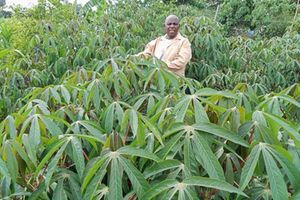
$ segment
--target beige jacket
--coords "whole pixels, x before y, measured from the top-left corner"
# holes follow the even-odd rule
[[[184,76],[187,63],[189,62],[192,56],[191,47],[191,45],[188,39],[183,37],[179,32],[178,34],[174,39],[173,38],[171,43],[166,50],[166,51],[163,56],[162,60],[164,60],[170,70],[179,75]],[[142,52],[137,55],[144,55],[145,57],[154,56],[157,45],[159,45],[160,41],[162,41],[162,37],[158,37],[157,39],[153,40],[147,44],[145,50]]]

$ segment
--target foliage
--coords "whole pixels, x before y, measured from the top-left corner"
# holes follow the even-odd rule
[[[295,33],[288,33],[281,38],[277,37],[269,39],[262,39],[258,41],[249,38],[241,37],[225,37],[223,27],[210,19],[205,17],[191,18],[185,24],[182,31],[189,37],[193,47],[193,59],[189,66],[187,75],[201,81],[204,85],[221,89],[228,88],[234,88],[238,83],[243,82],[253,85],[260,85],[265,92],[280,90],[296,82],[299,82],[299,72],[300,74],[299,57],[294,53],[299,51],[299,34]]]
[[[248,0],[244,1],[232,0],[226,0],[222,3],[220,15],[220,22],[226,24],[228,28],[243,25],[251,29],[252,30],[256,30],[259,34],[271,36],[280,36],[284,34],[287,27],[291,25],[295,10],[296,6],[295,1],[285,0]]]
[[[0,6],[4,6],[6,3],[6,1],[5,0],[1,0],[0,2]]]
[[[300,141],[300,122],[299,47],[299,34],[291,31],[281,37],[254,39],[226,36],[226,28],[208,17],[197,16],[198,8],[184,5],[178,6],[151,1],[142,3],[126,1],[113,5],[91,1],[86,7],[55,2],[55,7],[49,7],[41,1],[38,7],[25,11],[16,12],[13,17],[1,22],[0,42],[0,109],[1,113],[0,132],[0,169],[1,199],[136,199],[282,199],[299,197]],[[193,47],[193,56],[186,77],[179,77],[167,70],[165,64],[153,58],[147,60],[131,56],[141,50],[146,42],[162,33],[164,17],[172,12],[181,16],[181,32],[190,39]]]

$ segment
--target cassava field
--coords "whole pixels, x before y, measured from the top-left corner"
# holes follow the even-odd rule
[[[300,83],[300,18],[298,0],[177,0],[169,1],[143,0],[121,0],[117,3],[101,0],[91,0],[84,6],[62,2],[58,0],[39,0],[39,5],[29,9],[14,7],[10,16],[0,8],[0,129],[0,199],[41,200],[178,200],[242,200],[246,199],[269,200],[300,200]],[[153,58],[145,59],[131,56],[141,51],[149,41],[164,33],[163,26],[165,17],[172,13],[177,14],[181,19],[181,33],[190,39],[192,45],[193,57],[186,72],[186,77],[178,77],[168,70],[164,63]]]

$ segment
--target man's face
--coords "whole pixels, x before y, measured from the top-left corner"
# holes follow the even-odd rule
[[[179,20],[176,18],[170,18],[166,20],[165,25],[165,30],[167,35],[169,39],[172,39],[176,37],[178,33],[179,29]]]

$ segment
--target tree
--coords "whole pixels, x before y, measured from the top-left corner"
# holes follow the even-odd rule
[[[0,0],[0,5],[1,7],[5,5],[6,3],[6,1],[4,0]]]

